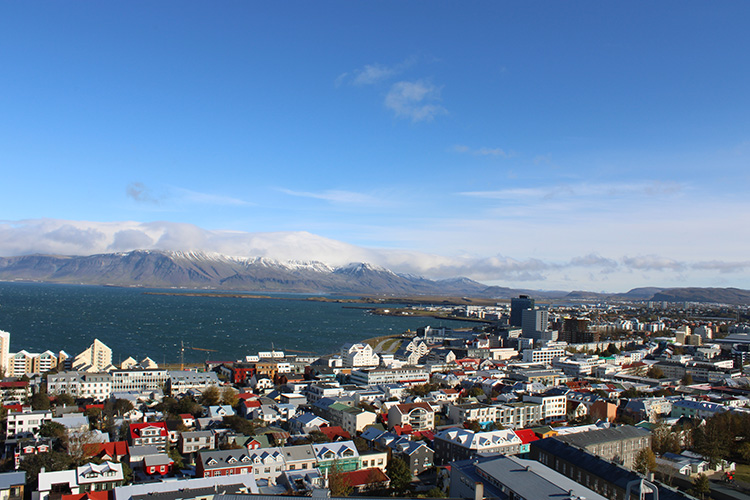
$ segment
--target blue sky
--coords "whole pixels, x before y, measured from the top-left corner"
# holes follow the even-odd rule
[[[0,4],[0,167],[3,176],[0,221],[0,255],[39,252],[85,254],[139,247],[218,251],[235,255],[324,260],[336,264],[364,258],[399,271],[442,277],[463,274],[488,283],[548,289],[622,290],[637,286],[750,286],[750,238],[747,234],[750,133],[749,5],[745,2],[522,2],[421,2],[7,2]]]

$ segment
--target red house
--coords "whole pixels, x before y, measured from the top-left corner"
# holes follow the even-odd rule
[[[143,423],[134,423],[130,425],[129,441],[131,446],[154,445],[161,450],[165,449],[168,438],[168,429],[165,422],[145,422]]]

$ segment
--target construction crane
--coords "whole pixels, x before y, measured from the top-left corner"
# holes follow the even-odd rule
[[[181,341],[180,354],[180,371],[184,370],[184,352],[186,348],[184,345],[184,342]],[[192,350],[196,350],[210,352],[217,352],[219,351],[213,349],[199,348],[188,346],[187,348]]]

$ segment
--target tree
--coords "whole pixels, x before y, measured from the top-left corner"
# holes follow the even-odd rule
[[[44,392],[38,392],[31,396],[30,402],[32,406],[33,410],[49,410],[51,407],[51,402],[49,396]]]
[[[96,442],[96,436],[93,431],[88,431],[81,433],[72,433],[68,439],[67,450],[74,466],[81,466],[88,462],[90,457],[90,450],[89,445]]]
[[[690,373],[686,373],[682,378],[681,380],[681,384],[684,385],[691,385],[694,383],[692,375]]]
[[[72,405],[75,403],[75,399],[70,394],[66,393],[62,393],[62,394],[56,396],[56,403],[57,405],[66,406]]]
[[[425,497],[428,498],[445,498],[446,496],[445,492],[440,488],[438,487],[434,487],[432,488],[426,492]]]
[[[176,470],[180,470],[184,468],[184,464],[182,456],[176,448],[170,448],[168,453],[170,457],[174,462],[174,467]]]
[[[481,387],[477,386],[471,388],[468,392],[469,396],[471,396],[477,398],[484,396],[485,396],[485,392],[484,391]]]
[[[230,386],[225,386],[221,391],[221,404],[228,405],[233,407],[237,405],[238,401],[238,393],[234,388]]]
[[[634,470],[642,474],[645,474],[656,469],[656,458],[654,452],[649,448],[643,448],[636,454],[634,466]]]
[[[24,458],[19,465],[19,469],[26,472],[26,481],[27,485],[37,485],[38,475],[43,467],[48,472],[64,470],[71,468],[72,464],[72,459],[68,454],[56,451],[52,451],[33,455],[29,455]]]
[[[229,416],[224,416],[223,419],[225,426],[245,435],[253,435],[255,431],[255,427],[254,423],[238,415],[233,415]]]
[[[396,457],[392,457],[387,466],[387,474],[391,481],[391,486],[398,491],[404,491],[411,482],[411,473],[406,462],[400,458]]]
[[[710,483],[708,477],[704,474],[701,473],[693,479],[693,488],[700,498],[704,498],[705,494],[710,492]]]
[[[465,428],[474,432],[481,432],[482,428],[478,421],[474,420],[468,420],[463,423],[464,428]]]
[[[695,450],[699,453],[714,467],[728,456],[734,435],[726,429],[726,423],[722,414],[705,421],[705,425],[700,426],[695,428],[693,432],[694,446]]]
[[[674,453],[678,453],[681,451],[679,433],[675,432],[666,424],[659,424],[653,429],[652,434],[651,448],[658,456],[668,452]]]
[[[114,403],[114,410],[120,417],[127,413],[133,410],[134,406],[132,402],[126,399],[116,399]]]
[[[43,437],[47,437],[52,438],[63,440],[67,437],[67,430],[65,426],[57,422],[48,421],[42,424],[39,429],[39,435]]]
[[[349,497],[353,491],[353,487],[348,477],[340,469],[337,461],[335,460],[328,471],[328,485],[331,497]]]
[[[102,420],[103,412],[100,408],[92,406],[83,413],[88,417],[91,424],[92,428],[99,428]]]
[[[646,376],[650,378],[657,379],[665,378],[665,375],[662,369],[656,366],[653,366],[648,369]]]
[[[202,393],[200,399],[200,403],[205,406],[214,406],[218,404],[220,400],[221,395],[218,387],[214,386],[208,386]]]

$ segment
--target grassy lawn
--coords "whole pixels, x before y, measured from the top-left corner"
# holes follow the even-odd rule
[[[742,464],[737,464],[735,474],[735,479],[742,482],[750,484],[750,465]]]

